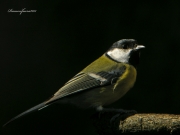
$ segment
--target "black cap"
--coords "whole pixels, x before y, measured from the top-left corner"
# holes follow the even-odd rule
[[[120,48],[124,49],[133,48],[137,45],[137,41],[134,39],[122,39],[118,41],[113,44],[110,49],[116,48]]]

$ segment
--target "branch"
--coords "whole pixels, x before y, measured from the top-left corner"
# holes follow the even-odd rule
[[[176,135],[180,135],[180,115],[166,114],[134,114],[136,115],[130,114],[132,115],[128,114],[106,113],[97,113],[92,116],[94,126],[95,126],[97,131],[99,134],[100,135],[125,135],[123,134],[130,135],[138,135],[142,134],[151,135]]]

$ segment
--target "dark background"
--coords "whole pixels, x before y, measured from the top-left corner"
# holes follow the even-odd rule
[[[141,113],[165,113],[180,114],[180,88],[179,84],[180,68],[179,56],[180,50],[180,1],[171,1],[160,3],[157,2],[120,0],[108,2],[82,1],[75,1],[59,0],[46,2],[44,1],[6,1],[0,2],[0,94],[0,125],[2,125],[11,118],[31,107],[47,99],[52,95],[69,79],[90,63],[100,56],[115,42],[120,39],[127,38],[133,38],[137,40],[139,44],[147,46],[141,53],[141,62],[138,68],[138,72],[137,81],[134,87],[121,99],[109,107],[128,109],[134,109]],[[88,117],[96,111],[92,110],[82,110],[70,105],[53,105],[41,111],[30,114],[13,122],[5,128],[0,130],[6,135],[37,135],[42,134],[44,135],[83,134],[91,135],[96,134]],[[7,11],[12,8],[15,10],[21,10],[25,8],[29,10],[37,10],[36,13],[8,13]]]

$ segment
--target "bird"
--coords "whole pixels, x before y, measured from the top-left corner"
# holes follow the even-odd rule
[[[137,72],[136,68],[139,63],[140,53],[141,48],[142,49],[146,47],[143,45],[139,45],[135,39],[121,39],[116,42],[101,56],[96,60],[90,64],[63,85],[52,97],[45,101],[35,106],[20,114],[13,118],[3,125],[3,127],[15,120],[23,116],[32,112],[40,110],[54,103],[68,103],[73,104],[81,108],[94,108],[101,112],[104,108],[104,106],[108,105],[118,100],[123,96],[133,87],[136,80]]]

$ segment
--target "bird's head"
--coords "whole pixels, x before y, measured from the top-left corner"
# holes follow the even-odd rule
[[[114,43],[106,53],[110,58],[118,62],[127,63],[134,65],[137,65],[139,62],[140,51],[139,50],[143,48],[144,48],[146,47],[142,45],[138,45],[137,41],[133,39],[122,39]]]

